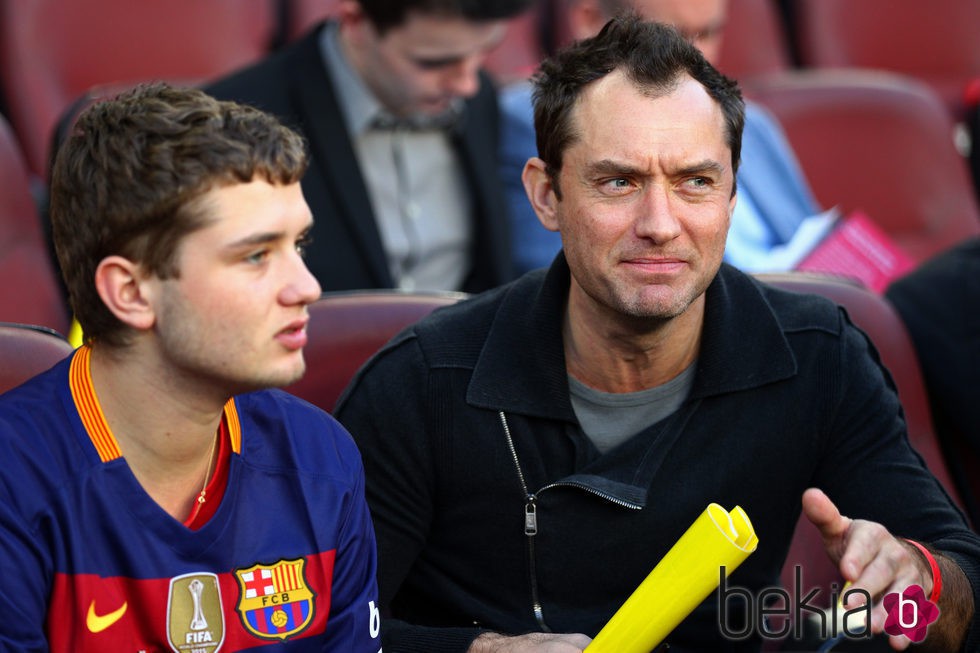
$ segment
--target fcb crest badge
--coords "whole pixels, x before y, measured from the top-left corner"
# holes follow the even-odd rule
[[[307,583],[305,572],[306,559],[281,560],[271,565],[260,564],[234,571],[240,588],[239,599],[236,607],[247,630],[258,638],[285,640],[300,633],[310,625],[314,615],[315,595]]]

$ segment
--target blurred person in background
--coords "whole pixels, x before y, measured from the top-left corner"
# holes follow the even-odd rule
[[[957,477],[975,524],[980,524],[980,481],[971,470],[980,465],[980,334],[980,238],[975,237],[935,256],[889,286],[885,294],[903,320],[913,341],[922,370],[936,432],[942,443],[952,470]]]
[[[312,154],[311,164],[301,184],[316,221],[306,262],[325,290],[387,288],[480,291],[513,278],[505,195],[497,174],[499,119],[496,91],[481,67],[488,53],[503,39],[507,20],[528,8],[531,0],[341,0],[336,18],[318,26],[300,40],[251,67],[217,81],[206,89],[214,96],[251,104],[274,114],[306,136]]]

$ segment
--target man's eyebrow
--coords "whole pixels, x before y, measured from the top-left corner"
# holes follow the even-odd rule
[[[681,167],[675,173],[684,176],[709,173],[721,174],[725,168],[722,164],[714,160],[710,159]]]
[[[586,176],[591,177],[611,174],[629,176],[642,176],[646,174],[645,170],[633,165],[611,159],[602,159],[586,165],[584,171]],[[720,174],[724,169],[724,165],[714,160],[708,159],[703,161],[687,164],[673,171],[673,175],[685,176],[709,173]]]
[[[224,248],[229,250],[242,249],[273,242],[284,237],[285,232],[280,231],[278,232],[258,232],[228,243]]]
[[[634,176],[644,174],[639,167],[611,159],[603,159],[592,162],[586,165],[584,170],[585,176],[589,177],[613,174],[618,175]]]
[[[433,56],[424,54],[410,55],[410,59],[418,66],[428,68],[438,68],[456,64],[466,59],[474,54],[486,53],[491,51],[498,47],[504,39],[506,32],[503,31],[477,53],[463,53]]]
[[[226,244],[224,248],[229,250],[242,249],[265,244],[279,240],[286,237],[287,231],[267,231],[265,232],[257,232]],[[299,237],[302,238],[308,235],[313,226],[313,222],[309,222],[299,234]]]
[[[463,60],[465,57],[461,55],[449,55],[451,56],[437,57],[425,57],[427,56],[413,57],[412,59],[417,66],[428,68],[438,68],[456,64]]]

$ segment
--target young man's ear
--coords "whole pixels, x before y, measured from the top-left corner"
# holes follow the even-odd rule
[[[522,174],[522,179],[528,198],[542,225],[550,231],[558,231],[559,227],[556,217],[558,199],[551,176],[547,173],[545,162],[537,157],[532,157],[527,161]]]
[[[119,320],[137,330],[146,330],[154,326],[155,314],[151,300],[152,292],[151,284],[147,283],[150,275],[138,264],[118,255],[113,255],[102,260],[97,267],[95,274],[95,283],[98,294],[107,307]]]

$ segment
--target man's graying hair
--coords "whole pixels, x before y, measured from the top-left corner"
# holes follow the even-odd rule
[[[587,85],[616,70],[621,70],[644,93],[656,97],[670,93],[686,75],[699,82],[720,106],[725,119],[726,139],[730,149],[733,177],[739,165],[744,116],[744,103],[737,83],[723,75],[706,60],[699,50],[670,26],[641,20],[634,12],[612,18],[596,36],[577,42],[543,62],[534,78],[534,119],[539,157],[544,161],[558,199],[562,198],[557,178],[562,166],[563,152],[579,138],[571,119],[572,110]]]

